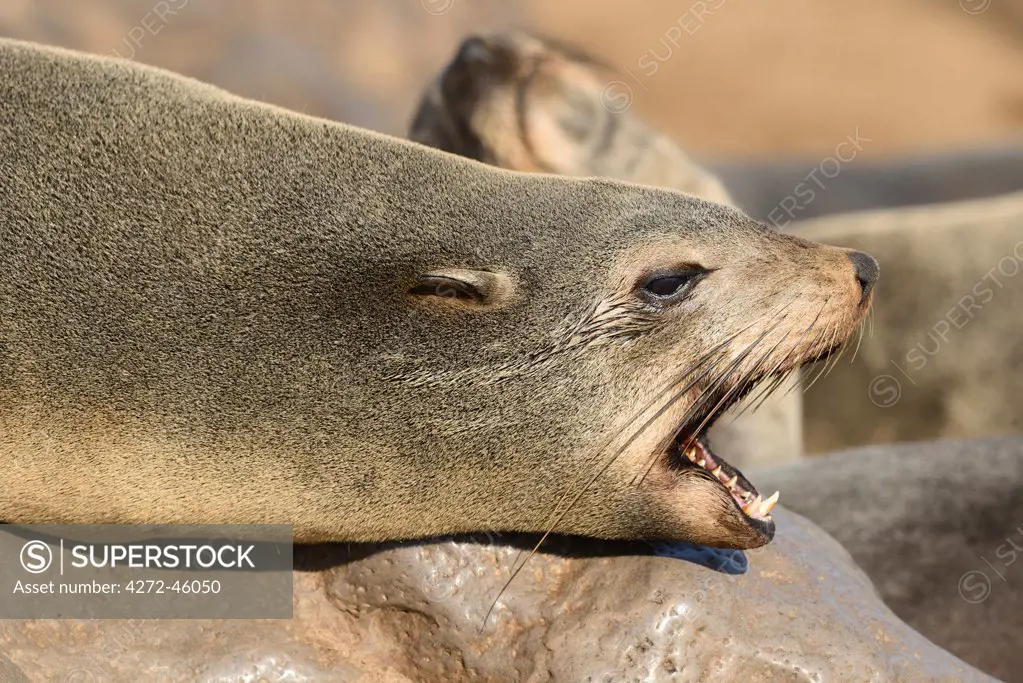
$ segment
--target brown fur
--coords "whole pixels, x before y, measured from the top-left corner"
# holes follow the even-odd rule
[[[598,176],[684,191],[723,204],[734,205],[722,183],[690,159],[679,146],[624,107],[621,75],[590,57],[568,47],[521,32],[466,38],[454,59],[426,90],[409,132],[411,139],[512,170],[555,173],[573,176]],[[802,455],[802,393],[782,390],[751,412],[749,403],[740,404],[711,430],[710,440],[739,466],[785,462]]]
[[[676,469],[661,449],[709,381],[684,394],[612,459],[637,422],[667,402],[654,391],[705,354],[749,372],[791,367],[826,350],[825,325],[851,333],[867,310],[846,251],[771,232],[733,209],[682,194],[620,183],[508,172],[399,140],[234,97],[209,86],[138,64],[0,40],[0,149],[0,401],[0,519],[13,522],[291,522],[300,540],[404,538],[474,530],[545,531],[557,503],[592,482],[555,531],[612,538],[659,537],[732,547],[761,546],[772,532],[749,524],[722,486],[695,469]],[[710,271],[683,299],[670,305],[652,302],[638,290],[648,274],[695,263]],[[466,273],[479,297],[462,298],[457,288],[430,284],[453,269]]]

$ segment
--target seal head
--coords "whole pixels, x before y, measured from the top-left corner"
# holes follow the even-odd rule
[[[451,61],[426,89],[409,130],[409,138],[448,151],[513,170],[556,173],[561,175],[606,177],[684,191],[719,203],[734,204],[720,180],[693,161],[671,138],[652,127],[632,110],[632,89],[616,70],[571,46],[523,32],[466,37]]]
[[[631,108],[631,90],[620,74],[569,46],[527,34],[515,32],[465,38],[455,57],[426,89],[409,135],[413,139],[515,170],[556,172],[563,175],[603,177],[684,191],[723,204],[734,205],[722,182],[690,158],[672,139],[651,127]],[[710,440],[727,452],[734,463],[743,467],[789,461],[802,456],[802,392],[782,390],[750,409],[753,401],[737,403],[709,434]],[[799,384],[800,373],[792,373],[789,385]]]

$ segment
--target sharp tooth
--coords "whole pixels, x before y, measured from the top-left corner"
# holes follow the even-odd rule
[[[743,511],[750,516],[754,516],[759,510],[760,505],[761,501],[761,498],[758,494],[753,500],[746,503],[742,506]]]
[[[700,467],[704,467],[706,464],[706,463],[705,459],[701,457],[697,462],[697,463]]]
[[[685,454],[691,461],[696,462],[696,453],[694,448],[691,447],[685,451]]]
[[[736,485],[738,480],[737,475],[733,475],[726,483],[726,485],[729,489],[733,489]]]
[[[777,491],[771,496],[762,502],[759,512],[761,516],[766,516],[776,504],[781,493]]]
[[[716,477],[720,479],[722,473],[722,469],[721,466],[719,466],[711,472]]]

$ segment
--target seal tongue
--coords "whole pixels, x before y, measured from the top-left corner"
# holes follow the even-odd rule
[[[770,519],[770,512],[778,501],[781,492],[776,492],[766,499],[762,499],[760,495],[752,491],[747,491],[739,482],[738,474],[728,471],[733,469],[723,461],[719,463],[707,447],[697,438],[686,449],[683,454],[691,462],[707,471],[719,481],[731,494],[744,513],[752,518],[766,520]]]

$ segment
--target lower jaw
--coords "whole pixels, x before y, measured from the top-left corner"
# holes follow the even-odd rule
[[[675,456],[679,462],[703,469],[728,491],[733,500],[746,517],[756,521],[771,522],[771,511],[777,502],[780,494],[776,492],[766,499],[762,498],[749,481],[736,469],[714,454],[707,443],[705,435],[701,434],[695,438],[691,436],[678,436],[671,447],[676,450]]]

